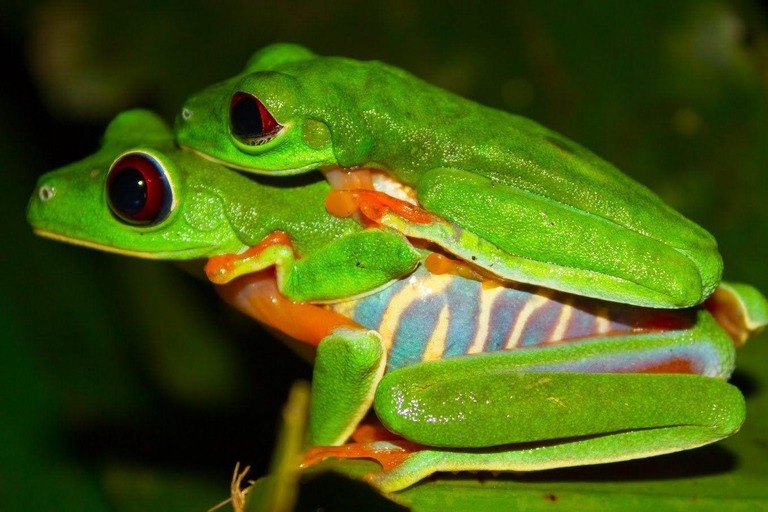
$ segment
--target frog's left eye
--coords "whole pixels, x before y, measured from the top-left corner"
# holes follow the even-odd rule
[[[282,127],[265,107],[262,102],[252,95],[244,92],[238,92],[233,95],[230,105],[229,114],[231,133],[243,143],[254,146],[262,145],[274,139]]]
[[[134,153],[123,156],[112,165],[107,178],[106,190],[110,208],[119,219],[129,224],[142,225],[155,224],[165,219],[170,211],[172,200],[172,194],[163,167],[153,158],[148,155],[140,153]]]

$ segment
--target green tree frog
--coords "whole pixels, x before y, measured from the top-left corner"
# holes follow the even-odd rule
[[[402,201],[413,203],[477,237],[482,245],[495,247],[495,256],[482,260],[483,254],[471,254],[466,243],[457,257],[473,261],[498,277],[591,297],[648,307],[679,308],[699,304],[716,289],[723,267],[713,236],[666,205],[659,197],[583,147],[527,119],[477,104],[422,81],[400,69],[382,63],[318,56],[299,45],[277,44],[258,51],[239,75],[195,94],[186,103],[177,119],[176,132],[179,144],[235,169],[282,177],[321,169],[335,189],[328,199],[329,210],[340,217],[358,211],[362,195],[368,203]],[[389,226],[391,219],[384,217],[374,220]]]
[[[722,283],[703,305],[684,309],[662,309],[615,303],[526,284],[503,281],[471,258],[457,260],[445,255],[469,252],[503,264],[504,257],[496,247],[415,205],[394,204],[386,213],[391,223],[372,223],[383,203],[360,201],[360,209],[372,209],[358,219],[336,217],[325,210],[330,184],[307,176],[268,178],[243,175],[174,145],[172,132],[159,118],[143,110],[120,114],[107,129],[101,149],[88,158],[42,176],[29,203],[27,218],[37,234],[102,250],[162,260],[206,259],[205,272],[227,302],[286,336],[298,351],[315,359],[306,466],[330,456],[375,458],[383,467],[367,478],[384,491],[400,490],[437,471],[483,470],[525,471],[626,460],[689,449],[727,437],[738,430],[746,412],[741,392],[726,382],[734,368],[734,348],[768,323],[768,303],[752,286]],[[384,428],[363,419],[372,408]]]

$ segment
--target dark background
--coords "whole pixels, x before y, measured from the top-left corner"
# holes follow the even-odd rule
[[[24,220],[24,207],[39,174],[80,159],[95,151],[105,125],[119,111],[138,106],[152,108],[171,121],[187,95],[239,71],[254,50],[274,41],[300,42],[320,53],[386,61],[475,100],[530,117],[587,146],[660,194],[667,202],[711,231],[720,242],[728,279],[749,282],[768,292],[768,38],[764,5],[747,1],[558,1],[462,2],[395,0],[379,4],[333,0],[318,2],[113,1],[59,0],[5,1],[0,8],[0,41],[3,51],[0,75],[0,149],[2,157],[2,299],[0,311],[0,510],[203,510],[227,496],[230,473],[236,460],[254,465],[253,476],[266,472],[279,412],[292,380],[310,377],[310,369],[251,322],[219,303],[209,285],[192,279],[169,264],[133,260],[35,238]],[[717,447],[630,467],[619,492],[650,480],[680,479],[678,484],[653,487],[662,494],[688,488],[743,499],[768,499],[768,440],[767,400],[762,390],[768,356],[763,335],[741,351],[736,382],[748,395],[749,419],[742,433]],[[556,472],[545,481],[605,481],[606,473]]]

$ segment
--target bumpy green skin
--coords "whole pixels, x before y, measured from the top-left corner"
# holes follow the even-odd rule
[[[283,231],[289,236],[298,259],[286,258],[282,270],[281,291],[293,300],[327,300],[369,292],[409,273],[418,263],[420,255],[403,236],[390,230],[364,230],[352,220],[335,218],[325,211],[324,198],[330,190],[326,182],[302,177],[296,182],[263,178],[253,179],[225,169],[190,152],[181,151],[174,145],[171,131],[157,116],[145,111],[129,111],[118,116],[108,127],[101,150],[88,158],[42,176],[37,185],[54,188],[55,196],[44,202],[37,194],[32,197],[27,212],[29,222],[40,233],[105,250],[149,258],[173,260],[204,258],[241,251],[255,245],[272,232]],[[153,226],[133,226],[120,221],[109,209],[105,195],[105,184],[110,166],[122,154],[137,151],[151,155],[165,167],[173,192],[174,206],[168,218]],[[265,265],[281,265],[281,261],[266,261]],[[286,247],[280,255],[293,252]]]
[[[378,168],[416,189],[421,205],[491,242],[513,258],[529,260],[527,267],[516,279],[569,292],[650,307],[685,307],[697,304],[713,292],[721,278],[722,264],[713,236],[666,205],[659,197],[586,149],[530,120],[477,104],[426,83],[401,70],[378,62],[362,62],[336,57],[320,57],[297,45],[274,45],[257,52],[242,74],[194,95],[185,105],[176,127],[178,143],[238,168],[264,174],[285,175],[306,172],[319,167]],[[260,146],[246,146],[230,133],[228,110],[234,92],[248,92],[260,99],[284,129],[275,139]],[[569,287],[563,287],[562,273],[576,273]]]

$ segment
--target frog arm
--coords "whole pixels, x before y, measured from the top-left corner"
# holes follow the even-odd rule
[[[313,373],[312,394],[308,440],[309,445],[337,446],[345,442],[370,408],[373,400],[376,388],[383,375],[386,364],[386,352],[380,336],[374,331],[367,331],[362,329],[338,328],[319,344]]]
[[[409,273],[417,266],[421,255],[403,236],[391,230],[367,229],[339,238],[304,258],[297,258],[289,237],[280,231],[266,237],[261,243],[238,254],[227,254],[211,257],[206,266],[206,273],[211,281],[217,284],[224,284],[240,276],[260,271],[275,266],[278,286],[282,294],[296,301],[322,301],[346,298],[376,290]]]
[[[386,361],[386,353],[382,340],[376,332],[366,330],[351,320],[328,309],[311,304],[293,302],[279,293],[274,276],[262,273],[251,274],[217,287],[218,294],[233,307],[287,336],[300,345],[291,345],[295,350],[311,358],[311,348],[316,347],[308,443],[313,444],[336,445],[345,442],[372,404],[376,387],[383,374]]]
[[[427,210],[438,214],[462,229],[493,245],[502,252],[503,272],[495,264],[490,270],[511,279],[602,299],[650,307],[680,308],[698,304],[713,292],[720,278],[722,263],[714,241],[701,228],[685,230],[692,241],[677,242],[676,232],[684,230],[675,225],[658,229],[659,233],[644,234],[597,215],[480,175],[452,169],[435,169],[425,174],[417,185],[417,195],[422,206]],[[488,267],[498,255],[471,254],[478,259],[486,259]],[[666,239],[675,239],[677,247]],[[664,229],[671,231],[667,238]]]

